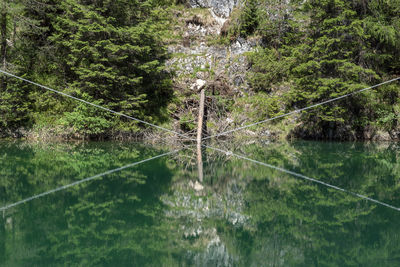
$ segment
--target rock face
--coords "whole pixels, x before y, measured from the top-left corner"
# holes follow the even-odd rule
[[[255,41],[249,41],[242,39],[234,42],[230,45],[225,47],[208,45],[204,42],[188,47],[180,46],[170,47],[169,49],[171,53],[177,54],[182,56],[173,57],[167,62],[167,66],[172,69],[177,76],[187,78],[184,87],[190,88],[189,87],[196,82],[196,79],[203,79],[208,80],[211,78],[209,74],[211,72],[218,76],[225,76],[229,84],[235,92],[246,91],[248,86],[246,83],[246,74],[249,68],[249,65],[245,53],[253,50],[258,43]]]
[[[168,47],[169,59],[166,63],[167,70],[174,75],[174,86],[179,93],[190,99],[200,89],[199,79],[206,81],[206,89],[211,95],[209,103],[210,110],[208,121],[215,127],[210,127],[210,134],[223,129],[227,126],[217,117],[223,112],[218,112],[218,100],[212,96],[222,96],[231,100],[248,92],[247,73],[250,67],[247,57],[247,52],[252,52],[261,42],[260,38],[246,39],[239,37],[227,39],[221,32],[226,22],[233,9],[241,0],[189,0],[192,7],[202,7],[194,9],[183,8],[173,13],[176,20],[174,28],[175,37]],[[196,117],[197,109],[192,109],[192,105],[186,105],[176,110],[175,118],[180,118],[185,115],[187,117]],[[191,129],[178,123],[175,124],[176,129]]]
[[[215,14],[216,15],[223,18],[228,18],[231,13],[233,9],[239,2],[239,0],[189,0],[189,3],[191,7],[195,7],[210,8]]]
[[[185,11],[179,15],[181,23],[176,26],[182,37],[182,42],[173,44],[168,47],[168,52],[172,55],[170,59],[167,63],[167,67],[174,73],[176,78],[175,83],[180,88],[189,88],[196,83],[197,79],[206,80],[208,84],[215,84],[217,79],[224,81],[224,91],[236,93],[247,91],[246,76],[249,67],[245,53],[253,50],[256,46],[260,44],[260,40],[247,40],[243,38],[238,38],[227,45],[218,44],[222,28],[230,15],[233,9],[240,4],[243,0],[188,0],[191,7],[209,8],[209,11],[199,11],[197,15],[190,11]]]
[[[206,80],[211,83],[215,77],[225,77],[228,84],[234,92],[247,91],[246,76],[249,67],[245,53],[253,50],[261,41],[256,39],[252,40],[248,40],[239,37],[228,45],[213,44],[208,41],[211,39],[218,39],[222,26],[210,13],[207,18],[202,18],[203,21],[207,21],[207,23],[194,23],[194,21],[202,21],[196,16],[187,18],[182,34],[183,38],[182,43],[175,44],[169,46],[168,51],[172,56],[167,63],[168,68],[173,71],[178,79],[177,83],[183,83],[180,87],[189,88],[196,83],[196,79],[201,79]]]

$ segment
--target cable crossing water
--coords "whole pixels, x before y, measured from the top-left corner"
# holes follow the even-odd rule
[[[22,204],[45,196],[53,193],[61,191],[80,184],[86,182],[105,176],[113,173],[121,171],[152,160],[170,155],[174,154],[182,150],[183,148],[179,149],[178,149],[165,153],[146,159],[136,162],[111,170],[89,177],[83,179],[60,187],[56,188],[28,198],[19,201],[5,206],[0,208],[0,211],[4,211]]]
[[[265,163],[243,156],[206,145],[201,145],[210,149],[224,153],[228,155],[232,155],[238,158],[271,168],[294,176],[320,184],[358,197],[395,210],[400,212],[400,208],[398,208],[363,195],[349,191],[345,189],[329,184],[316,179]],[[145,124],[164,131],[172,133],[191,141],[195,141],[195,139],[191,138],[186,135],[142,120],[104,107],[87,101],[37,83],[15,75],[0,69],[0,73],[23,81],[42,88],[64,96],[81,102],[126,118]],[[320,106],[329,103],[360,93],[364,91],[368,90],[399,80],[400,77],[398,77],[354,92],[328,100],[300,109],[254,123],[243,126],[203,138],[202,141],[212,138],[217,137],[241,130],[280,118],[284,117]],[[0,212],[10,208],[47,195],[59,191],[64,190],[72,186],[98,178],[139,164],[154,159],[175,153],[182,149],[180,149],[156,156],[152,158],[137,162],[84,179],[31,197],[0,208]]]
[[[172,133],[191,141],[197,141],[193,138],[191,138],[186,135],[177,132],[145,121],[122,113],[115,111],[93,103],[87,101],[70,95],[62,92],[26,79],[10,73],[0,69],[0,73],[23,81],[34,85],[53,92],[64,96],[81,102],[95,107],[129,119],[134,120],[139,122],[153,127],[162,130]],[[203,141],[209,139],[217,137],[241,130],[264,123],[291,115],[329,103],[363,92],[398,80],[400,80],[400,77],[398,77],[366,88],[325,101],[303,108],[270,118],[257,122],[246,125],[230,130],[222,132],[218,134],[213,135],[202,138]]]
[[[205,147],[225,154],[229,156],[230,155],[234,156],[238,158],[257,164],[289,174],[293,176],[301,178],[312,182],[317,183],[336,190],[341,191],[360,198],[369,201],[389,208],[400,212],[400,208],[391,205],[374,199],[357,193],[353,192],[325,182],[321,181],[317,179],[306,176],[289,170],[266,163],[249,158],[248,157],[233,153],[233,152],[220,149],[206,145],[202,145]]]

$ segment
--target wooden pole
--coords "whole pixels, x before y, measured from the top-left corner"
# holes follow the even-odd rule
[[[203,87],[200,92],[200,96],[199,111],[198,118],[197,139],[197,160],[198,164],[199,180],[201,183],[203,180],[203,171],[202,150],[202,145],[203,123],[204,117],[205,97],[205,90]]]
[[[203,129],[204,112],[205,100],[205,90],[201,88],[200,95],[199,112],[198,116],[198,120],[197,137],[197,141],[198,145],[199,143],[201,144]]]

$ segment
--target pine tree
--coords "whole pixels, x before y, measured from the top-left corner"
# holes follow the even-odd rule
[[[363,56],[361,64],[372,66],[377,69],[382,73],[386,73],[399,74],[400,66],[400,1],[398,0],[381,1],[377,0],[371,0],[367,5],[362,1],[356,1],[355,8],[358,12],[363,14],[363,26],[365,33],[365,39],[368,43],[368,49]]]
[[[305,106],[343,95],[365,87],[370,83],[378,82],[379,78],[375,71],[359,64],[362,53],[367,48],[364,39],[364,31],[361,20],[349,1],[339,0],[329,0],[315,1],[307,1],[304,7],[304,11],[309,13],[310,21],[308,27],[308,37],[305,43],[294,50],[294,54],[298,59],[298,64],[292,71],[295,77],[296,86],[293,98],[297,106]],[[326,105],[304,115],[304,119],[309,123],[309,130],[320,136],[332,138],[339,129],[344,128],[348,125],[356,125],[362,109],[361,102],[355,97],[351,99]]]
[[[23,14],[23,1],[8,1],[4,0],[1,4],[0,9],[1,16],[0,17],[0,36],[1,66],[3,70],[12,72],[19,75],[20,67],[25,64],[17,61],[20,57],[18,46],[22,38],[17,35],[17,29],[23,28],[25,24],[33,22]],[[0,135],[15,133],[12,135],[18,135],[17,129],[26,126],[31,121],[30,114],[31,101],[29,99],[29,94],[27,86],[15,81],[9,82],[7,77],[1,73],[0,82]]]
[[[91,2],[67,0],[62,3],[63,14],[57,20],[55,27],[56,32],[51,38],[61,51],[62,57],[59,63],[65,76],[70,92],[78,96],[132,116],[143,118],[160,114],[160,107],[164,106],[170,97],[169,80],[163,71],[163,62],[166,58],[165,50],[158,37],[162,25],[152,18],[152,1],[95,1]],[[103,120],[102,116],[97,117],[95,112],[88,109],[84,116],[92,117],[93,122]],[[72,112],[77,116],[82,110],[79,105]],[[107,130],[109,124],[104,124],[108,126],[95,132],[98,133]],[[97,123],[85,126],[90,128]],[[83,120],[81,124],[86,124]],[[87,133],[92,133],[88,129]]]
[[[377,1],[310,0],[308,1],[292,1],[288,8],[293,11],[288,18],[280,16],[281,13],[270,8],[263,11],[266,15],[260,16],[258,32],[264,40],[265,48],[260,49],[249,57],[252,69],[248,76],[250,85],[256,90],[270,92],[269,97],[273,97],[273,89],[285,82],[290,84],[291,89],[283,98],[290,110],[303,107],[337,97],[385,80],[398,77],[400,66],[400,4],[399,0]],[[301,136],[324,138],[362,138],[364,130],[377,127],[388,131],[392,135],[399,131],[398,115],[400,108],[399,102],[400,88],[393,84],[363,94],[357,95],[318,108],[302,115],[303,124],[300,128]],[[280,0],[266,0],[271,7],[280,4]]]
[[[248,36],[252,34],[256,31],[259,24],[259,16],[258,18],[259,5],[258,0],[246,0],[244,8],[241,14],[240,23],[240,34],[244,37]]]
[[[3,0],[1,5],[0,8],[0,63],[3,70],[7,70],[7,59],[9,47],[7,43],[8,34],[9,14],[9,9],[10,9],[8,1]],[[5,76],[2,76],[0,82],[0,92],[5,92],[7,89],[7,80]]]

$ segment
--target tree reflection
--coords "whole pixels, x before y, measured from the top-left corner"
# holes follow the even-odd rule
[[[0,257],[6,265],[17,265],[154,266],[172,265],[219,266],[347,266],[351,265],[374,266],[391,266],[399,262],[400,248],[399,212],[375,204],[346,193],[293,177],[287,174],[210,150],[203,151],[204,177],[200,187],[195,185],[198,178],[196,151],[186,150],[171,158],[161,158],[43,198],[35,200],[6,213],[6,217],[0,220]],[[393,145],[297,142],[299,143],[225,145],[226,148],[276,166],[299,172],[400,207],[399,190],[399,146]],[[126,145],[97,143],[88,145],[58,145],[49,147],[15,144],[2,147],[0,155],[6,160],[2,162],[0,190],[3,190],[2,201],[7,203],[73,180],[75,176],[84,177],[158,154],[160,150],[136,144]],[[12,219],[12,227],[7,226],[6,219]]]
[[[5,221],[5,217],[2,215],[0,215],[0,240],[4,240],[6,240],[6,236]],[[3,264],[5,263],[6,259],[6,250],[5,243],[4,241],[2,242],[0,241],[0,263]]]

